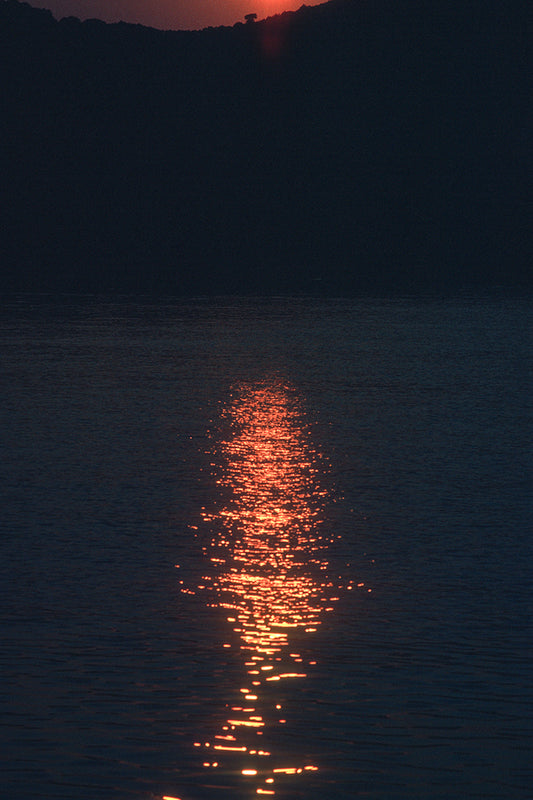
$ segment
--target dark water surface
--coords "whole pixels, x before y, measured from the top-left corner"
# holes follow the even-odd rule
[[[448,798],[523,800],[532,797],[531,537],[530,336],[530,304],[524,300],[244,300],[150,301],[19,298],[4,303],[0,319],[2,404],[1,515],[2,640],[0,654],[2,717],[0,796],[17,800],[120,800],[170,797],[182,800],[248,800],[265,795],[282,800],[434,800]]]

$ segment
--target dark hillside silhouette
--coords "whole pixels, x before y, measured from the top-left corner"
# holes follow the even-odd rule
[[[295,292],[350,294],[361,292],[446,290],[497,286],[524,287],[527,283],[528,247],[526,216],[526,39],[524,6],[485,0],[407,0],[364,2],[341,0],[260,21],[198,32],[163,32],[139,26],[67,19],[58,22],[47,12],[10,0],[0,2],[3,191],[0,249],[2,289],[166,291],[180,293]]]

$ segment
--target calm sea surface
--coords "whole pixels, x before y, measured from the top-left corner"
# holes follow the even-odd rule
[[[248,800],[265,795],[281,800],[525,800],[533,797],[532,611],[530,354],[531,304],[524,300],[220,300],[154,301],[27,297],[5,301],[0,314],[1,378],[1,691],[0,797],[15,800],[162,800]]]

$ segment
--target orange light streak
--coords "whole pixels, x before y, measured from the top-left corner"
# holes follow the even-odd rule
[[[249,721],[239,720],[233,720],[229,719],[228,722],[231,725],[235,726],[252,727],[258,728],[264,726],[264,722]]]
[[[231,747],[233,746],[214,745],[215,750],[231,752],[246,752],[248,747],[244,746],[239,746]]]

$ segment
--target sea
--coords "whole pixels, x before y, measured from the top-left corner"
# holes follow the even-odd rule
[[[531,299],[494,295],[336,299],[299,298],[181,298],[21,295],[3,298],[0,310],[1,451],[0,594],[0,797],[11,800],[253,800],[530,800],[533,796],[533,722],[531,477]]]

